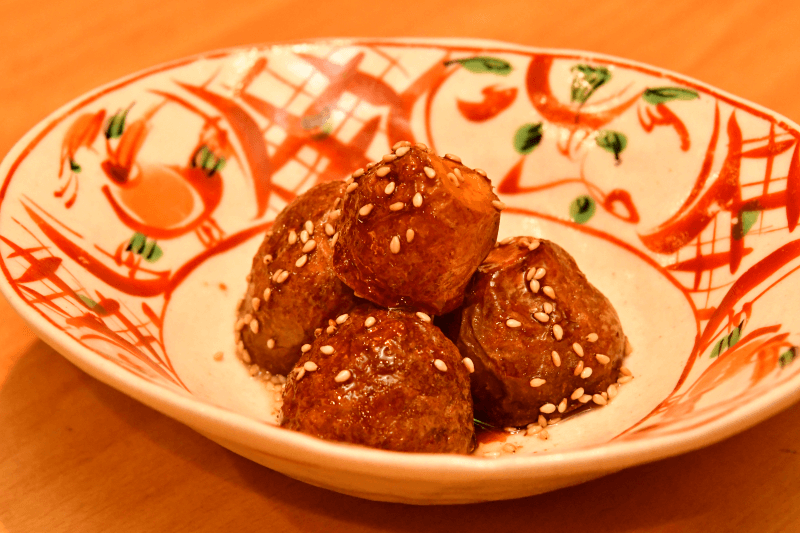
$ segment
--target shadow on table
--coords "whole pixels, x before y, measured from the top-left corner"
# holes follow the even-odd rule
[[[578,486],[518,500],[467,505],[419,507],[367,501],[308,486],[237,456],[185,427],[84,374],[39,341],[12,368],[0,391],[0,522],[11,533],[35,531],[219,531],[234,527],[236,531],[476,531],[511,530],[530,531],[697,531],[722,526],[741,531],[762,530],[764,516],[775,512],[775,498],[781,496],[785,487],[795,486],[800,454],[800,406],[796,406],[746,432],[703,450],[631,469]],[[797,512],[784,518],[784,524],[799,520]],[[782,499],[797,498],[796,490],[785,493]]]

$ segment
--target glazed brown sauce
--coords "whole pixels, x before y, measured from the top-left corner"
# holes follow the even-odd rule
[[[508,433],[502,428],[486,428],[475,425],[476,440],[478,445],[487,444],[494,442],[505,442],[512,433]],[[572,411],[564,414],[558,423],[562,423],[567,419],[586,413],[593,409],[593,404],[589,402]],[[527,428],[523,427],[518,430],[524,434]]]

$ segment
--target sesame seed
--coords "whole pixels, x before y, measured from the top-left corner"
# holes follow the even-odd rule
[[[331,247],[334,247],[336,244],[338,240],[339,232],[336,232],[331,239]]]
[[[454,168],[453,171],[454,175],[455,174],[459,181],[463,183],[465,180],[459,168]]]
[[[338,383],[342,383],[350,379],[352,374],[349,370],[342,370],[335,376],[334,381]]]
[[[338,316],[335,320],[336,323],[340,325],[344,323],[349,318],[349,314],[345,313]]]
[[[340,209],[336,209],[331,211],[328,215],[328,217],[330,221],[334,221],[338,219],[341,215],[341,211]]]
[[[259,324],[257,320],[254,319],[250,321],[249,326],[251,330],[254,334],[257,334],[259,330]]]
[[[563,338],[563,328],[558,324],[554,324],[552,329],[555,339],[559,341]]]
[[[554,309],[553,305],[549,302],[545,302],[543,305],[543,311],[548,314],[552,313],[553,309]]]
[[[551,356],[553,362],[556,367],[560,367],[561,363],[561,359],[559,354],[555,351],[552,351]]]
[[[415,207],[419,207],[422,205],[423,199],[421,193],[417,192],[414,196],[412,202]]]
[[[362,206],[359,211],[359,215],[363,216],[367,216],[371,212],[373,208],[373,204],[367,204],[363,206]]]
[[[396,152],[397,157],[402,157],[407,154],[410,149],[407,145],[396,150],[395,154]]]
[[[283,271],[283,269],[279,269],[275,271],[272,276],[272,280],[273,282],[277,282],[277,280],[280,276],[280,275]]]
[[[269,339],[266,344],[268,349],[272,349],[275,347],[275,343],[274,339]]]
[[[411,243],[414,239],[415,235],[415,233],[413,229],[408,229],[406,232],[406,237],[407,243]]]
[[[296,230],[290,230],[288,236],[288,242],[290,245],[294,245],[297,241],[298,237],[296,232],[294,231]]]
[[[318,365],[312,361],[306,361],[303,366],[303,367],[306,371],[311,372],[315,371],[318,369]]]
[[[570,397],[572,400],[576,400],[583,396],[585,391],[584,392],[584,388],[580,387],[576,389],[575,389],[571,395]]]
[[[258,311],[259,307],[260,309],[261,300],[260,298],[254,297],[251,301],[251,305],[254,311]]]
[[[336,209],[339,204],[340,204],[342,199],[337,197],[338,198],[335,198],[333,206],[333,209]]]
[[[440,359],[435,359],[434,362],[434,366],[439,370],[442,372],[446,372],[447,370],[447,365]]]
[[[612,384],[608,386],[607,392],[609,399],[613,399],[618,395],[619,391],[619,386],[616,384]]]
[[[366,165],[366,169],[368,170],[374,167],[377,164],[374,162],[370,162]]]
[[[305,368],[301,367],[298,369],[297,370],[296,377],[296,381],[300,381],[304,376],[306,372]]]
[[[326,329],[326,333],[331,334],[333,334],[334,333],[336,329],[334,325],[329,325]]]
[[[376,170],[376,175],[379,177],[385,177],[391,170],[391,168],[387,166],[383,166]]]
[[[620,373],[626,376],[632,376],[632,371],[631,373],[630,369],[625,366],[621,366],[623,367],[620,367]]]
[[[394,254],[398,254],[400,251],[400,241],[398,236],[394,236],[391,241],[390,244],[390,251]]]
[[[588,394],[585,394],[579,398],[578,401],[583,404],[587,403],[592,400],[592,395]]]
[[[550,317],[547,313],[541,312],[537,312],[535,313],[534,314],[534,318],[539,321],[543,323],[548,322]]]
[[[222,351],[218,351],[213,355],[213,359],[216,361],[221,361],[223,358],[224,354]]]
[[[545,429],[542,430],[542,431],[537,434],[537,438],[538,438],[542,440],[548,440],[549,438],[549,432]]]
[[[242,350],[241,352],[243,361],[248,364],[252,362],[251,356],[247,350]]]
[[[301,231],[300,235],[300,239],[301,243],[305,244],[309,239],[309,235],[308,233],[305,229]]]
[[[483,455],[484,457],[491,458],[496,458],[500,456],[501,454],[501,452],[497,451],[492,451],[488,452],[484,452]]]
[[[556,411],[556,407],[554,404],[550,403],[546,403],[539,408],[540,412],[547,414],[550,414]]]
[[[595,404],[602,405],[607,405],[607,401],[604,397],[599,394],[595,394],[591,397]]]
[[[626,336],[625,342],[624,355],[626,356],[630,355],[633,351],[633,349],[632,345],[627,337]]]
[[[601,394],[601,396],[607,400],[608,400],[608,395],[606,391],[603,391],[599,394]]]
[[[530,268],[532,269],[528,269],[525,275],[525,280],[527,281],[531,281],[535,273],[535,268]]]
[[[505,209],[506,208],[506,204],[498,200],[496,200],[491,202],[492,205],[497,209],[501,211]]]
[[[260,370],[260,369],[257,365],[253,364],[249,369],[249,375],[251,376],[255,376]]]
[[[466,357],[462,359],[462,363],[466,368],[470,374],[475,372],[475,370],[473,361],[468,357]]]
[[[263,259],[263,264],[268,264],[273,260],[273,256],[270,254],[266,254]]]
[[[277,280],[277,283],[282,283],[286,281],[289,276],[289,272],[287,271],[282,271],[280,275]]]
[[[564,413],[566,409],[567,405],[567,398],[563,398],[561,402],[558,405],[557,409],[559,413]]]
[[[316,242],[314,239],[310,239],[303,247],[302,250],[304,253],[308,253],[312,251],[316,248]]]
[[[586,340],[591,343],[596,342],[598,339],[599,338],[597,334],[595,333],[591,333],[587,335]]]
[[[314,331],[314,335],[315,337],[319,337],[322,333],[322,328],[316,328]]]
[[[384,193],[388,195],[392,194],[392,192],[394,192],[396,185],[394,181],[388,183],[384,190]]]
[[[546,380],[539,378],[534,378],[530,380],[530,386],[534,388],[537,388],[541,386],[546,383]]]
[[[542,289],[545,295],[552,299],[555,299],[555,293],[554,289],[550,286],[544,286]]]
[[[537,280],[532,280],[530,283],[530,287],[533,293],[538,293],[538,292],[540,288],[540,282]]]
[[[371,327],[376,323],[376,319],[373,317],[371,316],[366,319],[364,324],[367,328]]]
[[[427,152],[428,150],[428,146],[423,143],[419,142],[415,144],[416,147],[421,150]]]
[[[354,183],[350,183],[346,188],[346,193],[350,193],[354,191],[357,187],[358,189],[358,183],[352,182]]]
[[[359,178],[359,177],[363,176],[363,175],[365,171],[363,168],[360,168],[353,172],[352,176],[355,178]]]
[[[545,428],[548,426],[548,422],[546,418],[541,414],[539,414],[538,417],[537,422],[540,427]]]
[[[544,429],[540,426],[536,425],[531,427],[527,429],[526,434],[526,436],[530,436],[535,435],[543,430]]]
[[[610,358],[606,355],[602,354],[596,354],[595,357],[597,361],[604,365],[609,363],[610,362]]]
[[[546,269],[541,267],[539,269],[538,267],[534,275],[534,279],[539,280],[543,278],[546,274]]]
[[[312,347],[311,344],[305,344],[301,346],[301,353],[305,353],[309,351],[311,348]]]
[[[410,147],[411,143],[409,141],[401,140],[403,141],[399,141],[392,146],[392,150],[396,151],[400,148],[405,147]]]
[[[451,173],[447,173],[447,176],[456,187],[460,187],[460,183],[456,177],[454,173],[450,172]]]
[[[245,322],[243,319],[239,319],[235,324],[235,331],[237,332],[241,331],[246,323]]]
[[[586,379],[590,377],[591,376],[593,371],[591,367],[585,367],[580,374],[581,379]]]
[[[584,365],[583,361],[579,361],[578,365],[574,369],[573,373],[576,377],[582,373],[584,369]]]
[[[329,355],[333,353],[334,352],[334,348],[330,345],[323,345],[320,349],[320,351],[324,354]]]
[[[572,346],[573,349],[578,356],[583,357],[584,355],[584,351],[582,347],[579,343],[575,342]]]
[[[516,446],[510,443],[506,443],[502,446],[502,450],[507,453],[515,453],[517,448]]]
[[[345,179],[345,183],[348,184],[348,185],[353,183],[354,182],[354,178],[352,176]]]
[[[448,159],[453,161],[459,163],[461,162],[461,158],[459,156],[452,154],[447,153],[444,156],[445,159]]]
[[[391,162],[398,158],[395,154],[391,153],[387,154],[385,154],[381,159],[381,161],[386,162]]]
[[[308,257],[305,253],[299,257],[295,264],[295,266],[299,268],[305,265],[308,259]]]
[[[431,322],[431,317],[427,314],[423,312],[416,312],[416,316],[422,320],[422,321],[427,323]]]
[[[522,325],[520,321],[513,319],[509,319],[506,321],[506,325],[511,328],[516,328],[521,326]]]
[[[430,167],[426,166],[423,169],[423,170],[427,177],[433,179],[436,175],[436,173],[434,169]]]
[[[633,379],[633,376],[622,376],[618,378],[617,382],[620,384],[625,384],[629,382]]]
[[[388,207],[392,211],[398,211],[402,209],[403,209],[405,204],[402,202],[395,202]]]
[[[243,317],[243,319],[247,325],[248,324],[252,321],[253,317],[252,314],[248,313]]]
[[[531,251],[535,250],[536,249],[540,246],[540,241],[536,240],[535,240],[528,245],[528,250]]]
[[[334,228],[330,223],[326,223],[324,227],[324,228],[326,235],[331,236],[335,233],[335,229]]]
[[[479,168],[474,169],[474,171],[478,174],[484,177],[488,176],[487,175],[487,173],[483,170]]]

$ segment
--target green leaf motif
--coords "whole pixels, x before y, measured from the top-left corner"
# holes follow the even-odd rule
[[[514,138],[514,148],[521,154],[527,154],[533,151],[540,143],[543,135],[543,125],[540,121],[539,123],[533,123],[525,124],[516,131]]]
[[[797,347],[793,347],[788,350],[779,356],[779,363],[781,368],[783,368],[792,362],[796,358],[797,354]]]
[[[742,236],[746,235],[752,227],[757,221],[760,213],[760,211],[744,211],[741,213],[742,227]]]
[[[614,154],[615,159],[619,162],[619,155],[627,147],[627,137],[622,133],[609,130],[604,130],[599,132],[595,142],[602,148]]]
[[[675,100],[692,100],[700,97],[696,90],[678,87],[659,87],[657,88],[649,88],[645,90],[642,96],[645,101],[653,105],[656,105]]]
[[[572,67],[573,79],[571,89],[571,100],[581,104],[585,103],[598,88],[610,80],[612,75],[608,68],[604,67],[593,67],[589,65],[581,64]]]
[[[445,62],[444,65],[448,66],[455,63],[459,64],[467,70],[474,73],[491,73],[504,76],[509,75],[513,69],[510,63],[502,59],[486,56],[477,56],[475,57],[451,60]]]
[[[70,170],[75,173],[80,173],[82,170],[81,166],[74,160],[70,158],[69,162],[70,166]]]
[[[148,262],[153,263],[159,260],[163,255],[163,251],[155,240],[148,240],[146,236],[138,232],[137,231],[130,240],[126,250],[137,254],[144,258]]]
[[[569,209],[569,216],[575,223],[583,224],[589,221],[595,213],[596,209],[596,202],[589,196],[580,196],[571,203]]]
[[[710,358],[715,358],[717,357],[739,342],[741,335],[744,322],[743,320],[737,327],[734,327],[731,333],[721,338],[714,346],[710,354]]]
[[[103,316],[108,314],[105,308],[97,302],[90,298],[82,294],[78,294],[79,298],[86,307],[94,311],[98,314]]]
[[[217,157],[206,145],[202,145],[195,153],[192,159],[192,166],[196,168],[200,168],[210,177],[219,172],[223,169],[226,163],[225,159],[221,157]]]
[[[128,113],[127,109],[112,116],[109,120],[105,132],[106,139],[111,139],[120,137],[124,131],[125,121]]]

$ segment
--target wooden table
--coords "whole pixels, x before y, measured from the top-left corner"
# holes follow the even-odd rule
[[[800,404],[749,430],[709,448],[635,468],[580,486],[522,500],[453,507],[413,507],[364,501],[304,485],[239,457],[82,373],[35,337],[4,301],[0,301],[0,533],[76,531],[484,531],[492,529],[551,531],[742,532],[800,531]],[[542,2],[511,0],[504,2],[430,0],[425,2],[245,0],[181,0],[57,1],[3,0],[4,29],[0,37],[0,104],[2,111],[0,155],[41,118],[66,101],[102,83],[156,63],[215,48],[259,42],[330,36],[472,36],[507,40],[531,45],[585,49],[622,56],[682,72],[800,120],[800,29],[800,4],[794,0],[625,1],[613,0]]]

